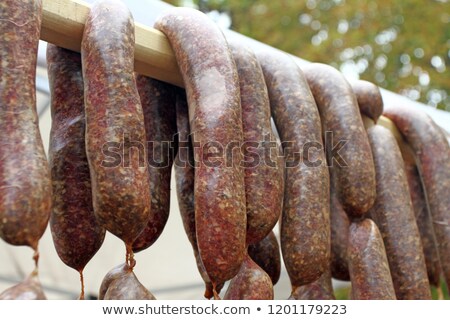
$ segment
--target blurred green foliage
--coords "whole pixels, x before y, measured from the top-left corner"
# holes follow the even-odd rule
[[[340,69],[351,76],[371,81],[382,87],[436,107],[450,111],[450,72],[450,5],[449,0],[404,0],[400,1],[380,0],[285,0],[278,1],[259,0],[169,0],[174,5],[184,5],[195,4],[201,11],[230,16],[231,20],[231,29],[307,60],[330,64]]]

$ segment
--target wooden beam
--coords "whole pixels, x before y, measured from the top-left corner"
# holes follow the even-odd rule
[[[43,0],[43,17],[41,31],[41,39],[67,49],[80,52],[81,41],[85,22],[89,11],[89,4],[78,0]],[[167,39],[164,34],[157,30],[138,23],[136,23],[135,34],[135,70],[139,73],[166,82],[174,84],[178,86],[183,86],[183,82],[179,70],[174,54]]]

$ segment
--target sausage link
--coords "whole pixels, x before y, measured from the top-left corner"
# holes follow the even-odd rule
[[[246,255],[238,273],[231,281],[224,297],[225,300],[273,300],[274,297],[273,286],[271,279],[268,274],[249,257],[249,255]]]
[[[350,83],[354,94],[357,100],[358,105],[361,113],[369,117],[376,123],[382,114],[383,112],[383,102],[381,94],[379,87],[372,83],[367,81],[361,80],[357,80]]]
[[[371,219],[365,219],[358,222],[352,222],[349,227],[348,246],[348,263],[352,287],[351,295],[352,299],[361,300],[395,300],[396,296],[383,240],[376,224]]]
[[[188,110],[188,105],[186,99],[186,95],[184,90],[179,89],[176,93],[176,118],[178,133],[178,145],[179,149],[175,159],[175,173],[176,187],[179,209],[183,223],[184,228],[192,247],[196,261],[197,267],[202,278],[205,284],[205,298],[210,299],[213,297],[213,287],[204,267],[199,254],[196,236],[195,219],[195,210],[194,187],[195,176],[194,159],[192,145],[189,139],[190,134]],[[215,287],[218,294],[224,284],[223,283]]]
[[[96,217],[105,228],[125,242],[127,249],[127,259],[133,264],[131,245],[153,216],[150,210],[150,188],[146,160],[144,119],[134,76],[134,21],[128,9],[120,0],[99,0],[92,6],[85,25],[81,48],[84,85],[86,120],[86,146],[91,175],[94,210]],[[117,153],[117,149],[124,154]]]
[[[441,265],[446,283],[449,289],[450,287],[450,199],[448,191],[450,188],[450,148],[445,136],[437,125],[433,122],[431,118],[423,112],[409,107],[397,107],[389,106],[389,108],[385,108],[384,114],[393,121],[406,140],[413,150],[415,155],[418,159],[417,164],[420,175],[422,179],[426,198],[432,219],[438,247]]]
[[[332,285],[331,274],[330,270],[326,270],[319,279],[309,284],[299,287],[293,292],[289,298],[289,300],[335,300],[335,298]]]
[[[271,159],[277,160],[279,156],[279,148],[276,147],[275,138],[271,128],[269,98],[263,74],[257,58],[251,49],[239,43],[231,43],[230,46],[239,76],[243,126],[244,140],[243,146],[246,200],[247,222],[247,244],[253,244],[259,242],[270,233],[281,214],[283,194],[283,168]],[[272,141],[275,147],[271,146]],[[273,154],[270,153],[273,148]]]
[[[356,99],[349,84],[341,73],[334,68],[323,64],[315,63],[305,67],[304,72],[310,88],[317,104],[321,117],[324,132],[332,132],[334,141],[345,143],[341,149],[335,154],[328,144],[327,149],[328,164],[334,172],[339,200],[350,218],[361,218],[372,206],[375,200],[375,172],[370,147],[365,129],[358,108]]]
[[[248,250],[249,255],[253,261],[259,265],[270,277],[274,286],[277,283],[280,277],[281,269],[281,258],[279,245],[277,239],[275,235],[272,230],[265,238],[259,242],[253,245],[249,245]]]
[[[432,220],[430,216],[425,198],[424,192],[415,160],[410,150],[407,154],[405,148],[403,148],[402,153],[404,161],[406,175],[416,220],[424,252],[424,255],[427,268],[428,277],[430,284],[439,287],[440,285],[440,276],[442,271],[440,265],[438,249],[436,242],[434,229]]]
[[[285,165],[286,163],[284,201],[281,225],[281,248],[284,261],[290,278],[293,292],[297,287],[316,281],[329,266],[330,251],[329,232],[329,175],[322,143],[321,128],[319,114],[313,98],[302,72],[291,58],[287,55],[264,52],[260,52],[258,56],[268,89],[272,116],[284,147]]]
[[[377,185],[376,187],[377,197],[374,205],[370,212],[371,217],[377,225],[383,238],[397,299],[431,299],[430,289],[420,236],[415,219],[407,182],[400,150],[394,137],[389,130],[379,125],[367,129],[375,164]]]
[[[0,81],[1,85],[0,96],[0,128],[2,132],[0,139],[0,237],[9,244],[29,246],[35,250],[35,257],[36,263],[38,258],[37,250],[38,242],[47,227],[51,209],[51,183],[50,174],[39,130],[36,106],[35,78],[38,43],[40,32],[42,5],[42,0],[27,0],[21,1],[5,0],[0,3]]]
[[[330,191],[331,210],[330,217],[331,221],[330,225],[331,233],[331,273],[333,278],[344,281],[350,281],[350,276],[348,270],[348,258],[347,254],[348,240],[348,229],[350,224],[349,219],[342,207],[339,201],[334,187],[332,187]]]
[[[201,12],[185,8],[174,8],[161,17],[155,24],[155,28],[163,32],[167,37],[173,49],[185,84],[189,107],[190,122],[195,144],[201,147],[194,147],[194,155],[199,164],[195,171],[195,214],[197,241],[201,259],[214,288],[219,284],[235,276],[238,272],[246,251],[246,222],[244,172],[240,165],[242,158],[241,152],[233,152],[233,146],[240,148],[243,141],[243,136],[238,78],[234,62],[224,37],[219,28]],[[217,165],[211,165],[210,152],[226,154]]]
[[[169,216],[170,208],[170,186],[172,166],[174,158],[174,139],[177,130],[176,125],[175,96],[175,87],[167,84],[141,75],[137,75],[136,80],[144,115],[147,144],[148,168],[150,180],[151,204],[152,219],[150,219],[146,227],[133,243],[133,251],[136,252],[143,250],[151,246],[159,237],[163,231]]]
[[[49,163],[51,171],[53,191],[52,204],[53,202],[50,224],[54,245],[59,256],[65,264],[82,274],[84,268],[102,245],[106,231],[98,223],[94,214],[89,166],[87,159],[85,147],[85,120],[83,83],[81,61],[80,54],[49,44],[47,44],[47,63],[51,97],[52,127],[50,134]],[[82,285],[81,299],[84,295],[83,284]]]
[[[126,264],[122,264],[109,271],[103,280],[99,292],[99,300],[156,300],[152,293],[141,284],[135,275],[131,267]]]
[[[0,294],[0,300],[47,300],[42,288],[40,281],[39,281],[37,269],[35,269],[24,281],[6,290]]]

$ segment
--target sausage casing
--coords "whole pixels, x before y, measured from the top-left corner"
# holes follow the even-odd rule
[[[448,192],[450,185],[450,147],[442,131],[433,121],[430,117],[423,112],[406,106],[390,106],[385,108],[384,115],[391,119],[410,145],[414,153],[418,160],[417,163],[420,175],[422,179],[427,202],[432,219],[438,247],[441,265],[448,289],[450,286],[450,198]]]
[[[46,228],[50,216],[51,206],[51,183],[50,174],[38,125],[38,118],[36,110],[36,98],[35,85],[37,52],[40,33],[42,6],[42,0],[33,0],[19,1],[7,0],[1,2],[0,7],[0,109],[1,113],[0,122],[1,135],[0,142],[0,237],[8,243],[15,245],[28,245],[36,251],[38,243]]]
[[[134,23],[130,12],[121,1],[109,0],[99,0],[92,6],[85,25],[81,48],[84,85],[86,126],[86,150],[88,158],[92,185],[94,212],[99,222],[109,231],[124,241],[127,246],[127,252],[131,251],[131,245],[147,224],[151,216],[149,176],[147,168],[146,143],[144,119],[134,76]]]
[[[233,146],[240,148],[243,141],[243,136],[239,90],[239,83],[234,62],[224,37],[219,28],[203,14],[196,10],[184,8],[173,8],[155,22],[155,28],[163,32],[167,37],[175,54],[185,85],[189,109],[190,126],[194,142],[198,147],[194,147],[194,157],[199,164],[195,171],[195,215],[197,242],[202,262],[214,287],[235,276],[238,272],[246,251],[246,225],[244,171],[240,165],[242,158],[241,152],[233,152]],[[211,164],[210,153],[223,155],[215,165]]]
[[[395,300],[396,297],[385,249],[381,235],[375,223],[368,218],[358,222],[353,222],[350,224],[348,240],[348,258],[349,270],[352,286],[352,298],[359,300]]]
[[[284,145],[285,168],[285,185],[283,211],[281,220],[281,245],[282,255],[290,278],[293,291],[297,287],[317,280],[320,276],[329,266],[330,251],[329,232],[329,175],[322,143],[321,126],[318,110],[302,72],[291,58],[287,55],[264,52],[260,52],[258,56],[268,89],[271,111],[277,130]]]
[[[337,193],[343,208],[350,218],[361,218],[372,206],[375,200],[375,171],[369,143],[355,97],[350,86],[342,74],[333,67],[323,64],[313,63],[304,68],[305,75],[318,107],[324,132],[332,132],[334,141],[338,143],[345,143],[337,152],[341,157],[333,153],[333,146],[327,145],[328,165],[332,167],[336,181]]]
[[[163,231],[169,216],[170,208],[170,186],[172,166],[176,148],[174,138],[176,134],[175,87],[170,85],[141,75],[137,75],[136,80],[144,115],[147,144],[148,168],[150,181],[151,203],[151,207],[152,217],[143,231],[133,243],[133,251],[136,252],[143,250],[151,246],[159,237]]]
[[[47,44],[47,64],[51,96],[52,128],[50,134],[49,163],[51,170],[53,190],[53,203],[50,224],[54,245],[59,256],[64,263],[80,273],[102,245],[106,231],[98,223],[94,214],[89,166],[87,159],[85,145],[85,121],[83,83],[80,54],[49,44]]]
[[[368,134],[373,154],[376,171],[377,197],[374,205],[370,212],[370,216],[377,225],[383,238],[396,295],[397,299],[431,299],[430,289],[420,236],[415,219],[402,159],[400,150],[394,137],[389,130],[379,125],[368,128]]]

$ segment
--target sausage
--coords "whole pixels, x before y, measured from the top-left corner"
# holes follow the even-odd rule
[[[358,108],[356,99],[350,86],[341,73],[331,66],[315,63],[304,67],[304,73],[316,102],[320,113],[324,132],[333,132],[333,142],[337,142],[336,146],[331,146],[327,142],[327,150],[328,164],[335,173],[338,198],[349,217],[357,219],[362,217],[372,206],[375,200],[375,171],[367,135]]]
[[[195,219],[195,209],[194,188],[195,174],[193,150],[191,143],[189,139],[190,134],[188,108],[185,91],[179,88],[176,92],[176,118],[178,133],[178,145],[179,149],[175,159],[175,163],[174,167],[175,171],[176,189],[179,208],[184,228],[192,247],[196,261],[197,267],[202,278],[205,284],[205,298],[210,299],[213,297],[213,287],[204,267],[199,254],[196,236]],[[220,293],[223,283],[216,286],[217,293]]]
[[[99,300],[157,300],[139,281],[136,277],[131,267],[126,264],[121,264],[108,272],[102,282],[99,293]]]
[[[37,52],[41,21],[42,1],[38,0],[28,0],[19,2],[11,0],[4,0],[0,5],[0,80],[1,84],[0,97],[0,128],[3,132],[0,136],[0,237],[9,244],[16,245],[26,245],[35,250],[35,260],[37,265],[38,256],[37,249],[39,240],[47,227],[51,209],[51,183],[50,174],[39,130],[36,105],[35,81]]]
[[[99,0],[92,6],[85,25],[81,48],[84,85],[86,128],[86,149],[91,175],[94,212],[98,220],[106,229],[125,242],[127,250],[127,260],[133,266],[132,244],[153,216],[150,210],[150,190],[146,159],[144,119],[134,76],[134,23],[130,12],[120,0]]]
[[[174,152],[177,148],[174,144],[173,140],[176,134],[175,87],[159,81],[141,75],[137,75],[136,80],[144,115],[147,144],[148,168],[150,179],[151,205],[152,218],[148,223],[144,230],[133,243],[133,251],[136,252],[143,250],[151,246],[160,236],[165,226],[169,216],[170,206],[170,186],[172,166],[174,158]]]
[[[382,114],[383,112],[383,102],[381,94],[379,87],[372,83],[364,80],[357,80],[350,83],[354,94],[356,98],[361,114],[365,115],[370,118],[376,123]]]
[[[259,242],[255,244],[248,246],[248,253],[251,259],[261,267],[270,277],[274,286],[277,283],[280,277],[281,269],[281,260],[279,244],[275,235],[272,230],[265,238]]]
[[[414,155],[409,147],[405,144],[400,147],[402,154],[409,189],[414,211],[415,217],[419,232],[424,252],[424,255],[427,268],[428,277],[430,284],[440,288],[440,276],[442,272],[440,264],[439,256],[433,224],[431,217],[429,213],[420,176],[416,164]]]
[[[213,292],[217,285],[235,276],[238,272],[246,251],[246,222],[244,172],[240,165],[242,158],[241,152],[233,152],[233,146],[241,147],[243,140],[243,136],[238,78],[234,62],[225,39],[219,28],[204,14],[196,10],[185,8],[173,8],[155,22],[155,28],[163,32],[167,37],[175,54],[184,82],[187,94],[190,123],[195,145],[201,146],[194,148],[195,159],[199,164],[195,171],[195,214],[197,241],[202,262],[213,285]],[[223,155],[215,165],[211,165],[210,153]]]
[[[245,177],[245,184],[247,219],[247,244],[259,243],[271,231],[281,215],[284,183],[282,166],[278,166],[277,160],[279,156],[279,150],[276,146],[274,133],[272,132],[269,99],[263,73],[256,57],[252,50],[241,43],[232,42],[230,46],[239,76],[241,103],[244,139],[243,152],[244,157],[243,162]]]
[[[293,292],[298,287],[312,282],[318,279],[329,266],[330,251],[329,226],[329,175],[322,143],[321,128],[319,114],[313,98],[302,72],[288,55],[265,52],[260,52],[258,56],[268,89],[272,116],[284,147],[284,155],[286,163],[284,201],[281,225],[281,246],[282,254],[290,279]]]
[[[377,197],[374,205],[370,212],[370,216],[377,225],[383,238],[397,299],[431,299],[430,289],[420,236],[415,219],[402,159],[400,150],[394,137],[389,130],[379,125],[375,125],[367,130],[373,154],[376,171],[376,187]]]
[[[299,287],[293,292],[289,298],[289,300],[334,300],[336,299],[334,295],[331,278],[331,273],[329,269],[321,275],[319,279],[309,284]]]
[[[331,211],[330,216],[331,221],[330,225],[331,233],[331,274],[333,278],[344,281],[350,281],[350,276],[348,270],[348,259],[347,255],[348,239],[348,229],[350,224],[349,219],[342,207],[339,201],[334,187],[332,187],[330,191]]]
[[[396,295],[389,267],[388,260],[383,240],[376,224],[371,219],[363,219],[365,220],[351,223],[349,228],[348,245],[348,259],[349,271],[352,285],[351,294],[352,299],[361,300],[396,300]],[[413,273],[415,270],[409,270]]]
[[[37,267],[25,280],[18,284],[6,290],[0,294],[0,300],[47,300],[38,277]]]
[[[438,247],[441,265],[446,283],[448,288],[450,288],[450,200],[448,192],[450,185],[450,147],[446,140],[445,136],[437,125],[433,122],[431,118],[423,112],[410,107],[390,106],[385,108],[384,115],[392,120],[410,145],[417,159],[417,165],[423,184],[426,198],[432,219]]]
[[[55,248],[60,258],[65,264],[79,272],[82,280],[82,271],[102,245],[106,230],[98,224],[94,214],[89,166],[87,159],[85,147],[85,120],[83,83],[80,54],[49,44],[47,44],[47,63],[51,97],[52,127],[50,134],[49,161],[51,172],[53,192],[52,201],[53,205],[50,220],[50,225]],[[80,298],[84,299],[84,285],[82,281],[82,288]]]
[[[267,273],[260,267],[247,255],[246,255],[238,273],[231,281],[225,294],[224,300],[273,300],[274,296],[273,289],[273,285],[271,279]]]

